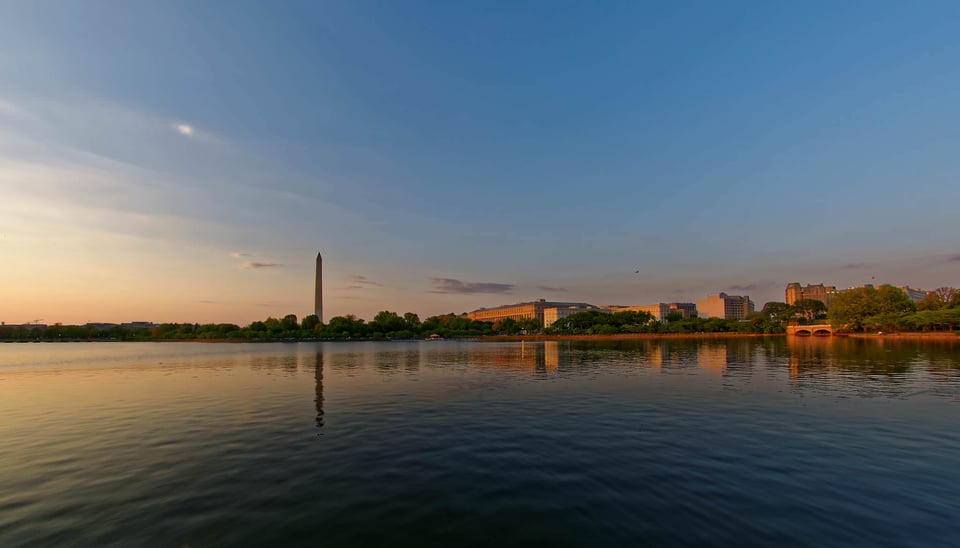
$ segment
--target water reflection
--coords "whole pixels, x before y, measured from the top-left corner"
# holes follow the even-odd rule
[[[600,370],[615,368],[622,371],[644,371],[719,378],[725,388],[736,388],[752,379],[784,383],[798,389],[842,388],[850,393],[899,395],[910,392],[909,386],[898,392],[885,385],[922,382],[919,375],[941,379],[947,392],[956,392],[956,382],[960,377],[960,357],[957,353],[959,341],[913,341],[884,338],[868,339],[848,337],[817,338],[779,337],[757,338],[730,337],[726,338],[684,339],[679,338],[606,341],[525,341],[518,343],[429,343],[389,347],[377,346],[366,352],[333,352],[328,356],[335,371],[365,370],[389,377],[402,372],[415,377],[423,366],[430,368],[465,367],[509,372],[537,380],[597,375]]]
[[[860,338],[838,337],[828,338],[788,337],[790,369],[792,377],[799,377],[805,374],[823,371],[858,372],[868,376],[884,376],[894,380],[900,379],[915,368],[941,370],[954,370],[958,369],[957,343],[953,341],[905,341],[883,338]]]
[[[296,375],[298,368],[298,358],[296,354],[273,355],[259,355],[255,354],[250,356],[250,367],[254,370],[277,370],[281,372],[285,375]]]
[[[316,352],[315,357],[315,395],[316,417],[316,424],[317,428],[322,428],[324,424],[324,392],[323,380],[324,370],[324,355],[322,350]]]
[[[926,342],[885,339],[792,339],[777,337],[499,343],[461,341],[174,345],[123,343],[9,346],[0,361],[0,546],[209,545],[297,545],[311,537],[335,546],[407,545],[426,546],[517,544],[608,546],[659,545],[766,545],[949,546],[957,543],[956,471],[960,469],[960,341]]]
[[[409,375],[415,374],[419,370],[420,364],[421,354],[419,351],[409,350],[403,353],[404,370]]]

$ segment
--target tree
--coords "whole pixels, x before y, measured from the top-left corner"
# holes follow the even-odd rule
[[[835,329],[845,331],[863,331],[876,328],[879,322],[898,327],[890,322],[895,315],[905,315],[915,310],[915,305],[903,291],[893,286],[883,285],[878,288],[870,287],[863,287],[843,291],[834,298],[828,311],[831,324]],[[873,321],[868,321],[872,316],[884,316]]]
[[[767,302],[764,306],[761,312],[763,318],[772,321],[783,321],[788,319],[792,316],[791,311],[791,306],[783,302]]]
[[[526,318],[518,321],[518,326],[520,329],[529,333],[539,332],[543,326],[542,321],[536,318]]]
[[[397,313],[389,311],[380,311],[374,318],[370,325],[372,331],[385,334],[393,332],[403,331],[406,327],[406,323]]]
[[[813,299],[800,299],[791,306],[792,315],[802,317],[808,321],[815,319],[818,316],[825,313],[827,309],[823,302]]]
[[[493,330],[499,333],[504,334],[511,335],[519,333],[521,329],[517,321],[511,318],[506,318],[495,321],[493,325]]]
[[[951,287],[940,287],[930,293],[921,301],[917,305],[917,309],[921,311],[930,310],[938,310],[956,307],[960,302],[960,291]]]
[[[916,305],[902,289],[889,285],[885,284],[877,288],[879,313],[884,314],[902,314],[916,311]]]
[[[263,322],[268,333],[273,334],[278,334],[284,330],[283,326],[280,320],[272,317],[269,317]]]
[[[403,316],[404,323],[406,324],[407,329],[414,331],[418,330],[421,326],[421,322],[418,315],[416,313],[406,312]]]
[[[924,331],[937,330],[946,330],[953,331],[960,327],[960,308],[947,308],[938,310],[922,310],[908,317],[909,324],[913,328],[918,328]]]
[[[315,314],[311,314],[303,318],[301,322],[301,329],[308,331],[314,331],[320,323],[319,317]]]
[[[834,297],[828,312],[831,324],[836,330],[857,331],[864,330],[864,320],[868,317],[878,313],[876,288],[871,287],[861,287],[843,291]]]
[[[364,320],[360,319],[353,315],[339,316],[331,318],[324,331],[327,336],[336,337],[359,337],[365,335],[366,327]]]
[[[292,314],[288,314],[280,320],[281,326],[285,331],[289,331],[298,329],[298,319],[296,315]]]

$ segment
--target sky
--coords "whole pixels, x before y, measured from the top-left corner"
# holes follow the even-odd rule
[[[271,316],[312,314],[314,261],[319,251],[324,257],[325,317],[352,314],[369,319],[380,310],[434,315],[535,299],[634,305],[699,300],[716,291],[748,295],[756,302],[782,301],[789,281],[850,287],[875,282],[932,288],[960,285],[960,5],[955,2],[396,2],[0,1],[0,322],[17,323],[156,321],[246,323]]]

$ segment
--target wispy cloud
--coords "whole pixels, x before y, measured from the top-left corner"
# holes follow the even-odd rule
[[[441,278],[431,278],[432,287],[429,293],[452,294],[501,294],[508,293],[514,289],[515,285],[513,284],[486,282],[465,282],[457,279]]]
[[[562,287],[542,286],[537,286],[537,289],[546,292],[554,292],[552,293],[561,292],[567,292],[568,290]]]
[[[841,268],[846,269],[861,269],[869,267],[870,265],[866,263],[860,262],[856,263],[848,263]]]
[[[266,301],[264,302],[253,303],[257,306],[264,307],[286,307],[295,306],[295,303],[293,303],[282,301]]]
[[[743,284],[732,285],[727,288],[727,290],[732,291],[754,291],[768,288],[776,284],[768,281],[769,282],[758,282]]]
[[[240,267],[243,269],[256,269],[267,268],[280,267],[285,266],[279,263],[269,262],[265,262],[249,261],[241,264]]]
[[[960,254],[956,254],[948,258],[948,262],[960,262]]]
[[[199,300],[198,303],[203,304],[215,304],[215,301],[209,300]]]
[[[272,268],[283,267],[283,264],[266,260],[258,257],[253,253],[238,251],[230,253],[230,256],[234,258],[252,258],[256,257],[256,260],[249,260],[238,264],[239,268],[248,270],[255,269]]]
[[[382,284],[375,281],[371,280],[364,276],[355,274],[348,277],[350,281],[355,284],[361,284],[365,286],[369,286],[382,287]],[[361,287],[359,286],[350,286],[353,287]]]
[[[190,137],[194,135],[195,131],[194,127],[188,124],[184,123],[179,123],[175,125],[175,128],[179,134],[184,135],[182,136]]]

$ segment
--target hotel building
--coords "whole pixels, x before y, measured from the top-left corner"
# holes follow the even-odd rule
[[[798,301],[807,299],[821,301],[825,306],[829,307],[832,300],[839,292],[835,286],[826,286],[823,284],[802,286],[795,282],[787,285],[785,292],[785,302],[789,305],[794,305]]]
[[[722,292],[709,295],[706,299],[698,301],[696,304],[700,317],[707,318],[737,319],[740,320],[744,319],[755,310],[754,304],[749,298],[749,296],[732,296]]]

